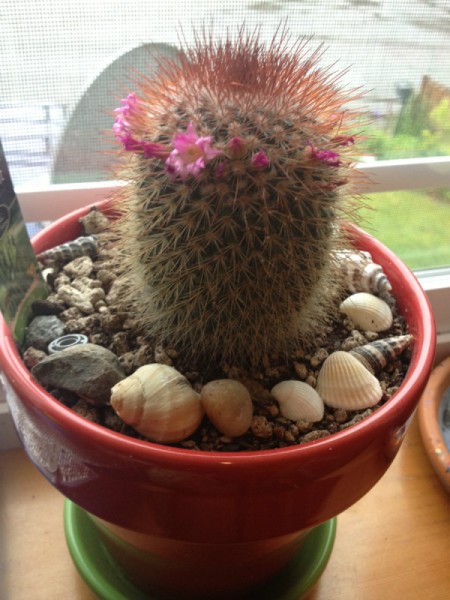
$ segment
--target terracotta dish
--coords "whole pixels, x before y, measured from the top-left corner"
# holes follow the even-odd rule
[[[421,433],[424,445],[432,465],[446,490],[450,493],[450,357],[448,357],[434,369],[423,393],[419,406],[419,420]]]

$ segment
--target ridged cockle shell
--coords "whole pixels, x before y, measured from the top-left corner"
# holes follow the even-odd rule
[[[253,412],[253,407],[250,394],[246,387],[238,381],[230,379],[221,379],[208,382],[201,390],[201,400],[206,414],[215,427],[222,433],[230,437],[236,437],[244,434],[249,428],[252,420]]]
[[[380,332],[388,330],[391,326],[393,322],[393,314],[388,304],[380,298],[369,293],[364,292],[360,292],[350,296],[343,301],[340,306],[340,310],[348,316],[354,323],[358,329],[375,332]]]
[[[131,375],[117,384],[112,388],[111,403],[112,407],[122,420],[143,435],[154,442],[167,443],[181,441],[193,433],[200,424],[204,414],[199,395],[191,386],[186,378],[171,366],[156,363],[142,366]]]
[[[314,388],[303,382],[295,380],[285,380],[275,385],[271,391],[272,396],[277,400],[282,416],[293,421],[305,420],[311,422],[316,422],[322,420],[324,413],[324,403]]]
[[[383,393],[379,382],[357,359],[347,352],[338,351],[331,354],[324,362],[317,378],[317,391],[325,404],[334,408],[341,408],[347,410],[358,410],[368,408],[375,405],[381,400]]]
[[[368,370],[374,374],[379,372],[387,365],[389,361],[393,361],[402,354],[404,350],[410,346],[413,340],[413,335],[402,335],[378,340],[355,348],[348,353],[353,356],[363,364]]]

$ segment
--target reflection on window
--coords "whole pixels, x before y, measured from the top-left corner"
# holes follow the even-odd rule
[[[441,267],[450,266],[450,189],[434,189],[432,190],[407,190],[372,194],[366,198],[367,208],[361,212],[362,221],[360,225],[390,248],[412,269],[420,270],[432,267]]]

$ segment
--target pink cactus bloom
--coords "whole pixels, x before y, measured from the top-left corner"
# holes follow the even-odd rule
[[[330,150],[321,150],[316,148],[309,143],[307,150],[310,158],[316,160],[320,161],[329,166],[335,167],[339,167],[341,165],[341,161],[339,159],[339,154]]]
[[[225,165],[224,161],[220,161],[215,171],[215,177],[217,178],[221,178],[224,174],[225,169]]]
[[[130,124],[128,118],[135,113],[138,105],[138,100],[136,94],[130,93],[126,98],[121,100],[121,106],[113,111],[117,115],[114,123],[113,130],[118,140],[121,141],[131,135],[130,128]]]
[[[137,140],[133,135],[131,125],[128,119],[137,113],[139,109],[138,105],[139,101],[135,93],[130,93],[126,98],[121,100],[121,106],[113,111],[117,114],[113,127],[113,131],[118,141],[122,143],[125,150],[135,152],[143,153],[145,158],[153,158],[166,159],[169,154],[169,150],[161,144]]]
[[[189,123],[186,133],[179,133],[174,136],[173,141],[173,149],[166,161],[166,170],[176,177],[180,177],[183,181],[191,175],[197,177],[205,167],[206,163],[223,154],[223,152],[212,147],[212,136],[199,137],[192,123]]]
[[[169,155],[169,149],[163,145],[158,143],[147,142],[143,141],[144,142],[140,142],[141,148],[143,152],[145,158],[156,158],[166,160]]]
[[[251,160],[251,164],[254,168],[259,169],[264,169],[266,168],[270,165],[270,161],[266,153],[262,150],[252,156]]]
[[[330,140],[340,146],[348,146],[355,143],[354,137],[350,136],[338,135]]]
[[[141,147],[139,141],[134,138],[129,131],[123,130],[119,131],[117,134],[115,129],[116,137],[122,144],[125,150],[130,151],[139,151]]]

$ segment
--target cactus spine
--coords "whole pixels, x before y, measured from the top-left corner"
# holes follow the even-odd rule
[[[350,96],[336,86],[339,77],[317,67],[321,49],[311,52],[305,42],[290,44],[286,30],[278,32],[269,45],[262,44],[257,33],[240,32],[235,40],[214,41],[206,34],[177,58],[163,63],[155,79],[143,80],[138,94],[130,94],[118,110],[114,131],[124,148],[126,160],[119,177],[128,181],[116,202],[122,216],[114,225],[120,238],[123,270],[131,310],[138,316],[146,333],[189,350],[194,360],[200,356],[213,361],[227,360],[241,365],[262,363],[267,355],[283,354],[308,342],[322,322],[335,310],[336,275],[331,255],[347,244],[339,229],[339,220],[344,211],[343,190],[348,190],[352,174],[349,156],[353,142],[350,132],[356,114],[346,108]]]

